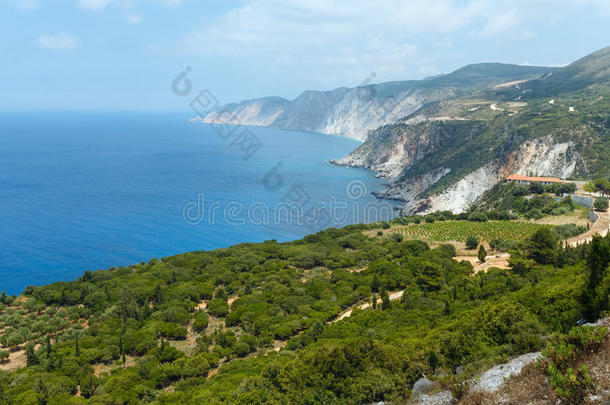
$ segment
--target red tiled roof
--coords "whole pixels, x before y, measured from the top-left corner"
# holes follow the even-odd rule
[[[531,177],[518,174],[512,174],[507,177],[506,176],[506,180],[518,181],[541,182],[561,183],[565,183],[564,181],[558,178],[550,177]]]

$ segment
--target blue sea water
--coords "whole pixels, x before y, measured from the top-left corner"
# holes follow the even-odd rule
[[[201,123],[189,123],[186,114],[120,113],[2,113],[0,117],[0,289],[16,295],[28,286],[78,278],[85,271],[130,264],[189,251],[214,249],[242,242],[258,242],[270,239],[281,241],[293,240],[326,226],[386,219],[390,216],[387,202],[380,203],[369,192],[382,189],[383,181],[364,170],[332,166],[327,161],[347,155],[359,142],[341,137],[268,128],[237,127],[227,140],[215,129]],[[300,208],[291,215],[277,208],[284,201]],[[247,154],[255,149],[253,139],[261,145],[247,160]],[[322,208],[312,212],[312,202]]]

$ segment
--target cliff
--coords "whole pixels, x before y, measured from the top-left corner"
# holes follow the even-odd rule
[[[278,97],[269,97],[235,103],[213,109],[203,118],[203,122],[259,126],[271,126],[289,130],[298,130],[345,136],[361,140],[365,140],[369,131],[384,125],[393,123],[411,114],[430,102],[449,99],[504,82],[529,78],[553,71],[553,68],[496,64],[478,64],[466,66],[450,74],[420,80],[391,82],[348,88],[344,87],[328,91],[306,91],[293,100],[288,100]]]

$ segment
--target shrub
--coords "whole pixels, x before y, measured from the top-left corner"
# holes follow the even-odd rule
[[[496,238],[492,240],[491,240],[489,244],[492,249],[497,251],[506,252],[516,249],[517,245],[514,241],[506,240],[500,238]]]
[[[558,239],[565,239],[585,233],[588,228],[574,224],[565,224],[557,226],[553,229],[553,232]]]
[[[226,301],[222,299],[216,298],[212,300],[211,300],[209,304],[208,305],[208,309],[211,314],[216,317],[223,317],[227,315],[229,311],[229,307],[227,301]]]
[[[593,206],[596,211],[604,212],[608,210],[609,206],[609,202],[607,198],[603,197],[600,197],[595,199],[594,204]]]
[[[468,236],[466,240],[466,247],[471,250],[473,250],[477,248],[479,244],[479,240],[477,236],[471,235],[472,236]]]
[[[549,376],[551,386],[559,398],[568,403],[574,404],[583,403],[589,390],[595,386],[585,365],[581,365],[585,355],[598,350],[603,344],[608,333],[607,329],[603,327],[578,327],[573,329],[567,334],[561,334],[554,337],[548,347],[542,351],[542,359],[537,363]]]
[[[193,328],[196,332],[200,332],[204,331],[207,327],[209,322],[209,316],[203,311],[199,311],[195,313],[193,324]]]
[[[396,232],[391,234],[391,238],[395,241],[399,243],[400,243],[404,240],[404,236],[400,233]]]
[[[471,212],[473,213],[469,214],[468,219],[469,221],[473,221],[484,222],[488,220],[487,215],[483,212]]]
[[[541,210],[537,208],[534,208],[525,213],[525,217],[529,219],[539,219],[543,217],[544,216]]]

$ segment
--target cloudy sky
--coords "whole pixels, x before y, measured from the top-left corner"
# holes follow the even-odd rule
[[[170,83],[187,66],[191,68],[189,75],[194,89],[209,89],[222,103],[268,95],[294,98],[305,89],[330,89],[342,86],[356,86],[374,75],[375,82],[421,78],[451,71],[469,63],[490,62],[560,66],[610,44],[610,0],[400,0],[0,0],[0,110],[73,109],[186,110],[185,100],[171,93]]]

